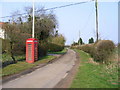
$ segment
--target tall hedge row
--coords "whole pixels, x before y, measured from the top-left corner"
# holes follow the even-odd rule
[[[65,46],[57,44],[53,43],[49,43],[49,50],[48,48],[49,52],[56,52],[61,51],[65,48],[63,47]]]
[[[39,41],[38,47],[38,51],[39,57],[41,57],[47,55],[47,53],[48,51],[53,52],[55,52],[60,51],[64,49],[64,45],[54,44],[56,43],[47,42],[46,40],[43,40]],[[25,40],[26,40],[25,38],[24,40],[15,42],[13,46],[13,50],[12,50],[15,56],[16,55],[21,55],[25,54],[26,50]],[[10,54],[11,49],[10,46],[10,40],[6,39],[1,39],[0,40],[2,40],[2,53],[6,53]]]
[[[101,40],[96,43],[92,44],[88,44],[82,45],[78,47],[77,48],[86,52],[90,54],[94,59],[96,61],[103,63],[108,63],[109,61],[109,59],[108,59],[112,54],[115,49],[115,46],[113,42],[109,40]]]

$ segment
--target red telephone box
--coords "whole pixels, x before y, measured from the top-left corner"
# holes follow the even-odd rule
[[[26,62],[31,63],[36,62],[34,61],[38,60],[38,40],[34,38],[30,38],[26,40]]]

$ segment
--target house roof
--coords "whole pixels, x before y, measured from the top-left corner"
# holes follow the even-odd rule
[[[0,22],[0,25],[3,25],[4,23],[5,22]]]
[[[0,28],[2,28],[2,26],[4,23],[5,22],[0,22]]]

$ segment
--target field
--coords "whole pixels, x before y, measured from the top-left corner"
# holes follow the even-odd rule
[[[88,54],[84,52],[79,50],[74,50],[79,53],[80,57],[80,64],[78,72],[71,86],[71,88],[117,88],[119,84],[117,83],[119,83],[118,80],[118,65],[117,61],[115,61],[108,65],[104,64],[100,64],[93,61],[89,54]]]

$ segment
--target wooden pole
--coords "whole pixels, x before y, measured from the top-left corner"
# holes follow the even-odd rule
[[[96,0],[95,2],[96,14],[96,41],[100,40],[99,39],[98,26],[98,1]]]
[[[79,31],[79,47],[80,45],[80,29]]]

